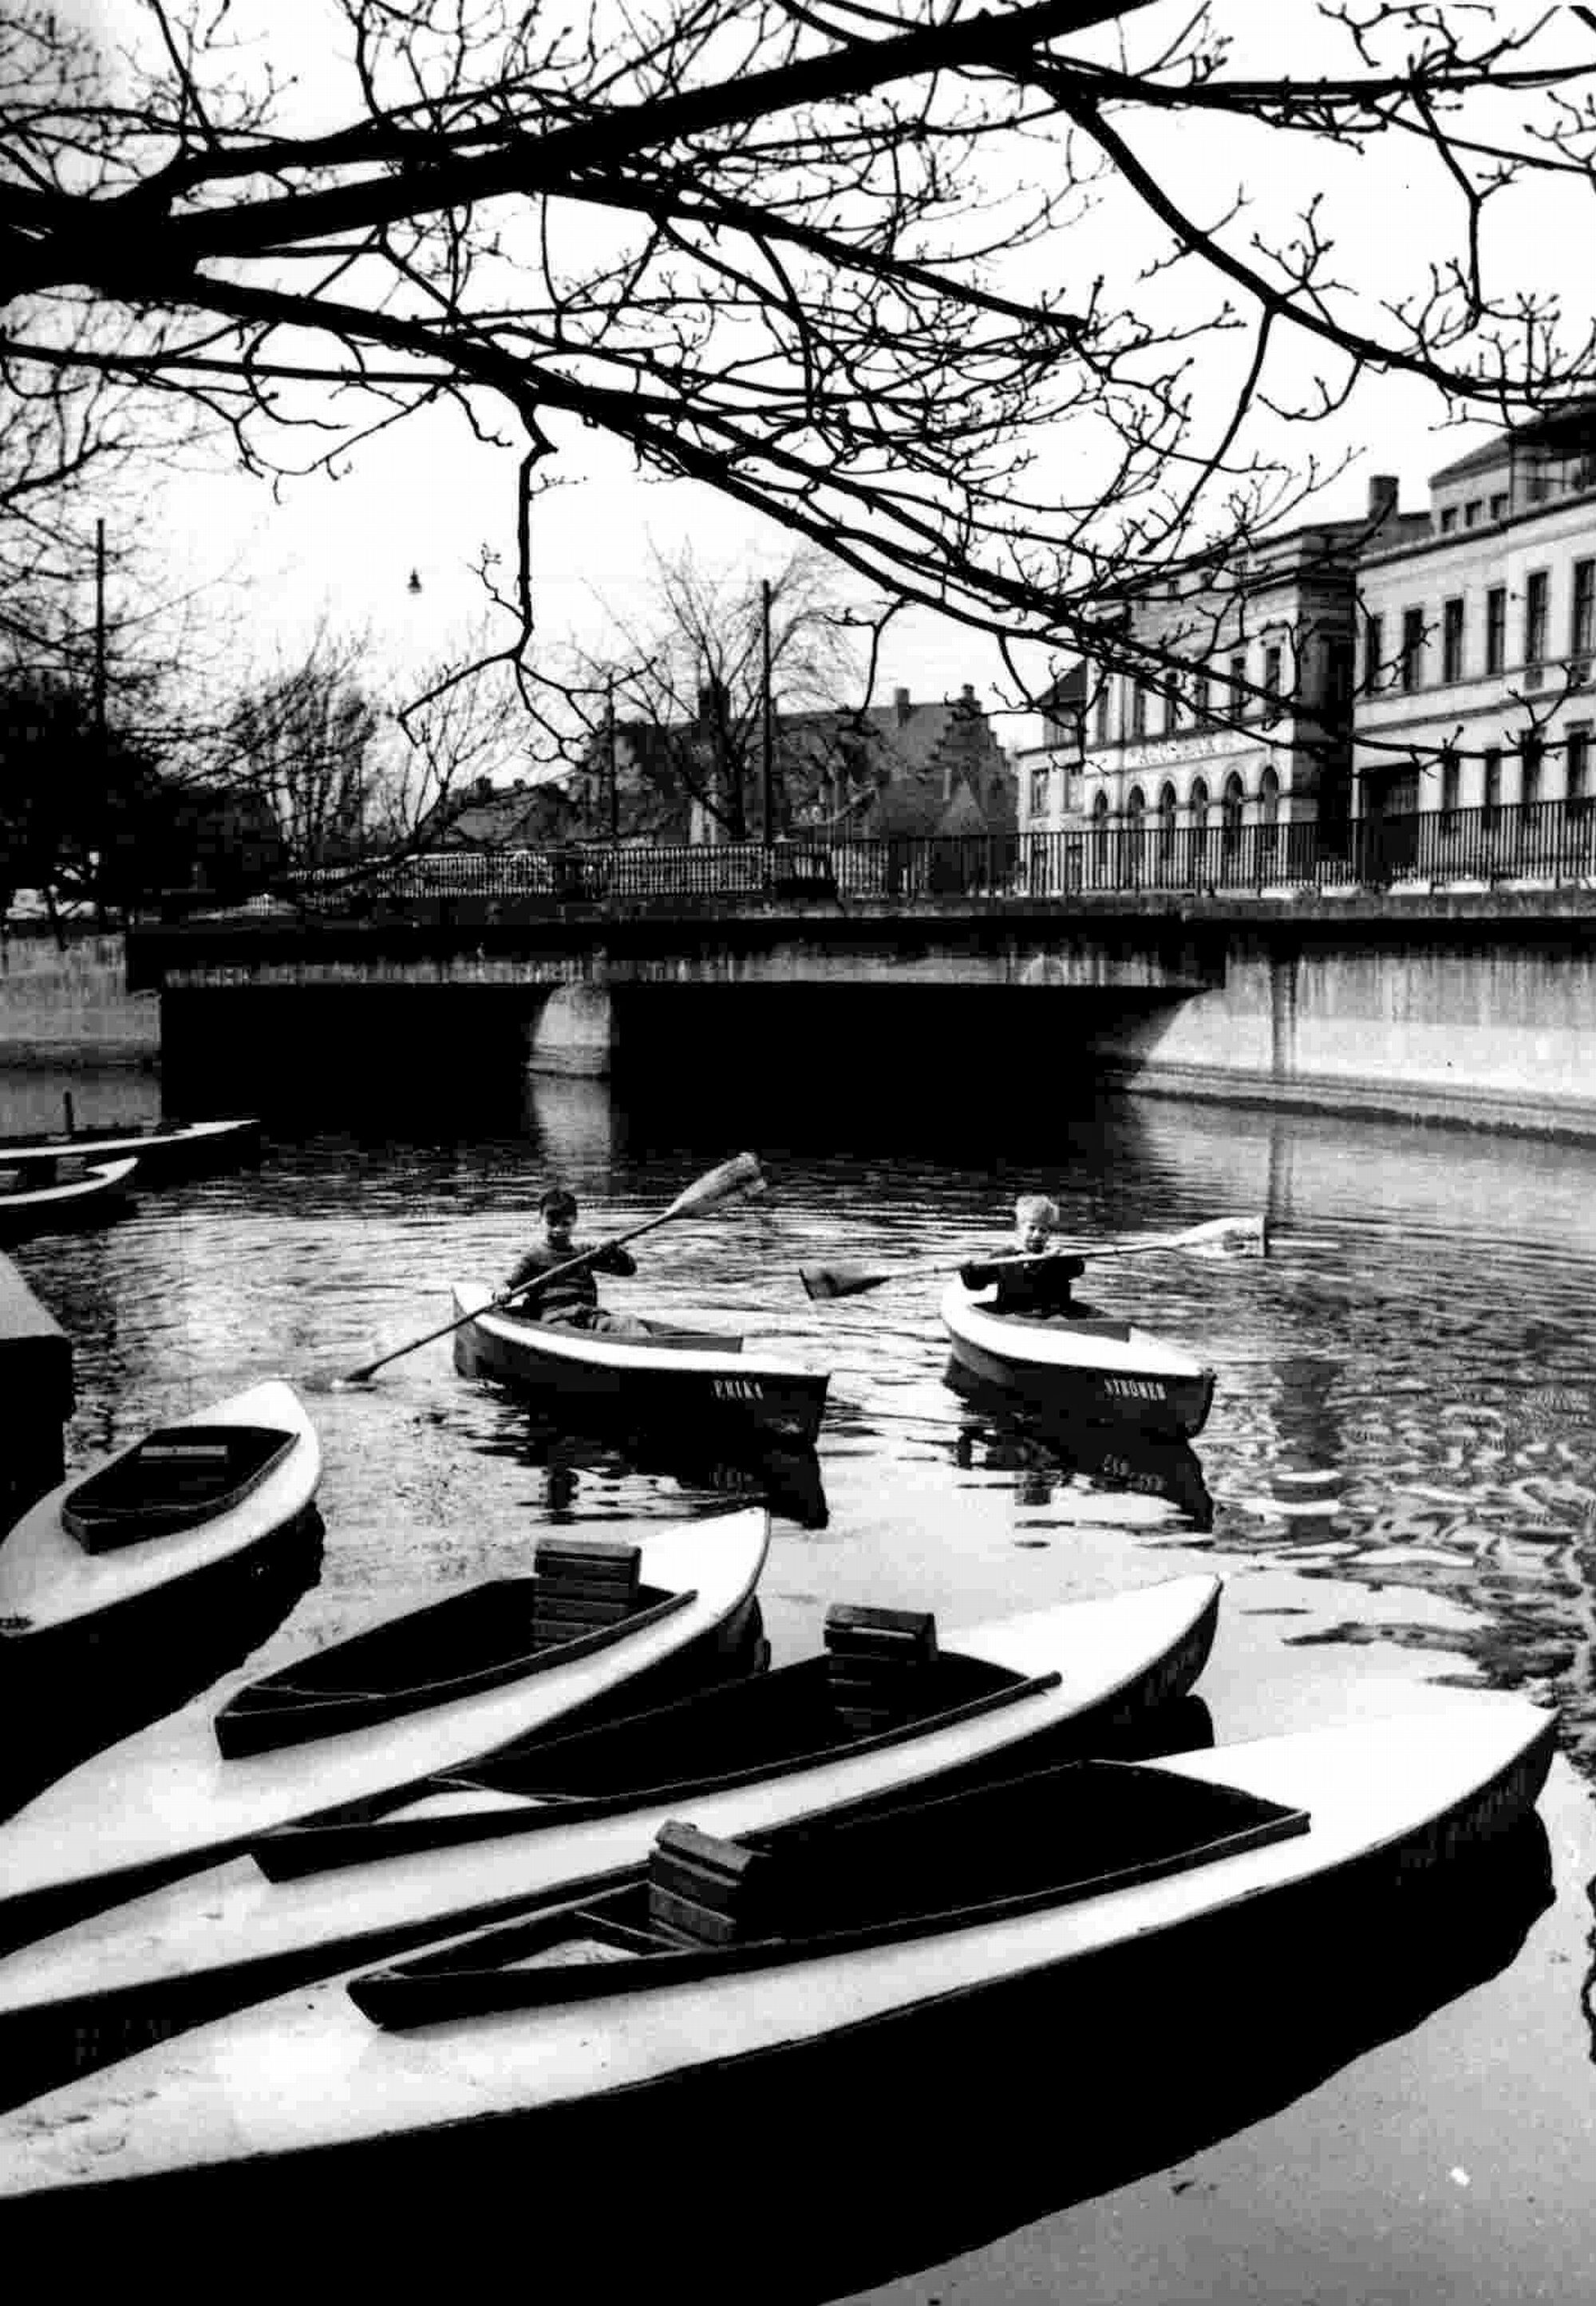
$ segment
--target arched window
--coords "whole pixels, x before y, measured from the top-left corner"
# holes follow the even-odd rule
[[[1166,781],[1160,792],[1158,801],[1156,846],[1158,874],[1161,884],[1167,884],[1174,875],[1176,847],[1176,814],[1177,798],[1174,784]]]
[[[1125,885],[1139,887],[1144,883],[1147,868],[1145,842],[1147,811],[1146,796],[1139,784],[1131,788],[1126,805],[1127,830]]]
[[[1110,833],[1110,805],[1106,790],[1100,785],[1093,800],[1091,814],[1091,842],[1087,871],[1087,885],[1105,888],[1111,882]]]
[[[1221,804],[1221,871],[1227,878],[1237,867],[1241,845],[1244,790],[1240,773],[1233,771],[1225,780]]]
[[[1206,832],[1210,797],[1206,781],[1199,776],[1193,782],[1191,791],[1190,807],[1191,823],[1194,833],[1199,837]]]
[[[1271,877],[1276,868],[1278,861],[1280,793],[1279,776],[1272,765],[1265,769],[1259,785],[1259,866],[1261,877]]]

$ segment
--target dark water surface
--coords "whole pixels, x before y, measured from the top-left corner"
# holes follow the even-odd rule
[[[1227,1579],[1219,1641],[1200,1687],[1216,1743],[1363,1715],[1440,1683],[1510,1687],[1559,1706],[1564,1738],[1535,1832],[1447,1883],[1401,1928],[1352,1929],[1327,1952],[1281,1942],[1240,1975],[1195,1963],[1155,2025],[1127,2012],[1125,2063],[1111,2079],[1077,2061],[1042,2000],[984,2022],[935,2110],[851,2105],[836,2139],[772,2148],[760,2180],[773,2259],[740,2268],[744,2293],[926,2302],[1583,2299],[1596,2284],[1596,2088],[1590,1978],[1596,1764],[1592,1583],[1596,1566],[1596,1152],[1527,1141],[1081,1094],[1072,1112],[1026,1090],[958,1106],[796,1063],[671,1085],[499,1081],[383,1100],[274,1091],[261,1169],[150,1192],[121,1224],[23,1245],[15,1259],[73,1339],[80,1402],[67,1439],[74,1467],[131,1440],[153,1422],[276,1373],[311,1392],[326,1455],[320,1576],[250,1660],[252,1671],[525,1559],[541,1529],[716,1512],[746,1491],[747,1473],[689,1450],[639,1466],[614,1445],[582,1440],[457,1378],[443,1340],[346,1390],[329,1379],[447,1320],[452,1277],[499,1277],[529,1234],[534,1194],[555,1174],[579,1191],[587,1235],[641,1224],[705,1166],[746,1146],[763,1156],[772,1193],[639,1244],[639,1279],[605,1285],[617,1305],[736,1318],[833,1368],[816,1476],[779,1510],[761,1601],[778,1664],[815,1647],[826,1604],[840,1598],[935,1609],[941,1625],[1212,1567]],[[934,1278],[811,1306],[797,1280],[800,1262],[927,1253],[951,1260],[1005,1226],[1011,1195],[1046,1189],[1082,1234],[1184,1226],[1217,1215],[1267,1211],[1275,1245],[1263,1263],[1129,1258],[1092,1270],[1092,1300],[1201,1351],[1219,1372],[1212,1419],[1190,1454],[1027,1426],[948,1388]],[[153,1115],[159,1083],[130,1073],[71,1081],[81,1122]],[[51,1122],[63,1083],[0,1074],[0,1130]]]

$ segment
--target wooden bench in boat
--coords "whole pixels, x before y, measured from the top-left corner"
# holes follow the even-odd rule
[[[540,1540],[535,1551],[531,1625],[533,1649],[548,1648],[622,1621],[638,1607],[641,1569],[641,1548],[610,1540],[552,1536]]]
[[[844,1726],[861,1735],[892,1726],[920,1712],[926,1683],[938,1654],[935,1617],[930,1613],[902,1611],[864,1605],[835,1604],[828,1612],[824,1630],[832,1705]]]

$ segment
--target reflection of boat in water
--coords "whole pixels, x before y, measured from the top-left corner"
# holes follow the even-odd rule
[[[580,1429],[574,1429],[567,1418],[518,1409],[513,1429],[519,1456],[531,1465],[570,1475],[572,1488],[579,1472],[631,1472],[672,1479],[682,1488],[745,1503],[764,1502],[772,1513],[811,1530],[826,1526],[828,1511],[819,1459],[812,1446],[783,1443],[751,1430],[738,1435],[721,1426],[704,1430],[684,1419],[669,1426],[642,1422],[620,1413],[607,1417],[601,1405],[583,1404]]]
[[[993,1469],[1030,1473],[1078,1475],[1106,1488],[1169,1500],[1199,1530],[1211,1528],[1215,1508],[1197,1456],[1188,1441],[1130,1427],[1109,1427],[1083,1419],[1068,1400],[1054,1403],[1018,1397],[1010,1389],[977,1378],[956,1359],[950,1360],[943,1379],[968,1406],[955,1448],[961,1465],[981,1463]]]
[[[320,1576],[325,1530],[313,1506],[269,1548],[208,1578],[192,1599],[160,1594],[161,1621],[156,1627],[141,1613],[100,1626],[85,1640],[74,1677],[63,1676],[60,1659],[47,1646],[33,1657],[3,1655],[7,1670],[0,1683],[0,1815],[16,1807],[83,1761],[200,1696],[269,1641]]]

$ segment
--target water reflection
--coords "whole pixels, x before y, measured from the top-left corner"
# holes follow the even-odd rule
[[[619,1412],[606,1419],[601,1404],[586,1403],[560,1414],[506,1399],[490,1433],[476,1439],[475,1446],[534,1469],[542,1475],[541,1495],[551,1518],[576,1517],[585,1484],[602,1493],[632,1473],[670,1482],[690,1499],[713,1511],[729,1503],[766,1503],[771,1512],[806,1529],[825,1528],[828,1514],[819,1458],[815,1448],[762,1444],[752,1431],[741,1439],[724,1430],[704,1433],[679,1423],[672,1429],[641,1422]]]
[[[1099,1489],[1168,1500],[1198,1532],[1211,1528],[1215,1510],[1196,1452],[1185,1442],[1139,1431],[1134,1426],[1109,1427],[1089,1423],[1063,1406],[1051,1409],[984,1382],[950,1359],[943,1381],[963,1399],[966,1413],[953,1442],[955,1461],[962,1469],[976,1466],[1017,1473],[1016,1498],[1022,1505],[1046,1506],[1060,1485],[1078,1477]]]
[[[0,1659],[0,1815],[7,1815],[82,1761],[200,1695],[271,1639],[321,1576],[326,1529],[314,1507],[260,1552],[127,1605],[89,1630],[72,1628],[52,1644],[48,1636],[9,1648]]]

